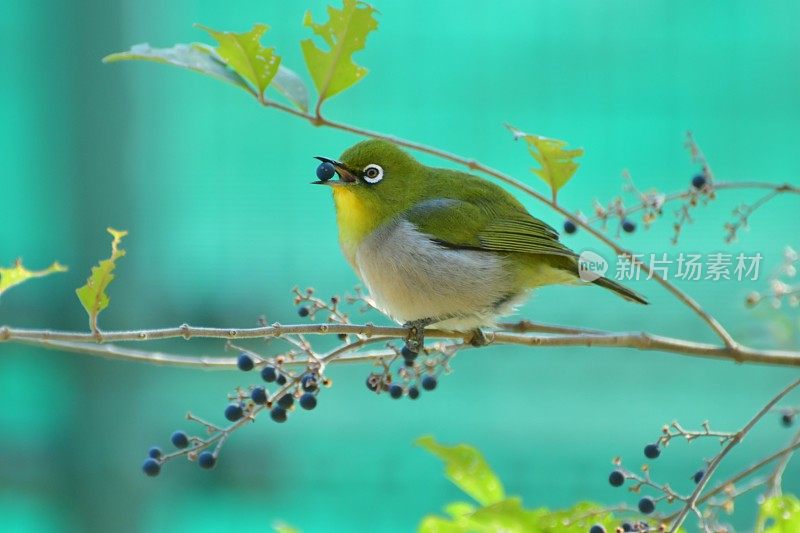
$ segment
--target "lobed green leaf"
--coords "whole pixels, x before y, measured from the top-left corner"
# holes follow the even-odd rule
[[[319,94],[318,106],[327,99],[348,88],[362,79],[368,73],[367,69],[354,63],[352,57],[354,53],[364,48],[368,34],[377,28],[378,22],[374,17],[375,9],[368,4],[354,0],[344,0],[342,10],[329,6],[327,10],[329,21],[323,24],[314,23],[311,11],[305,12],[304,25],[310,27],[315,34],[323,39],[330,50],[325,51],[320,48],[310,39],[302,40],[301,45],[306,64]]]
[[[32,278],[43,277],[54,273],[67,271],[67,267],[56,261],[48,267],[42,270],[32,271],[24,267],[21,259],[17,259],[12,267],[6,268],[0,267],[0,297],[6,291],[12,287],[23,283]]]
[[[98,314],[109,306],[110,299],[105,291],[115,276],[113,272],[116,266],[116,261],[126,254],[125,250],[118,248],[122,238],[127,235],[127,231],[118,231],[111,228],[106,228],[113,238],[110,258],[100,261],[97,266],[91,268],[91,273],[86,284],[75,290],[78,298],[89,316],[90,327],[93,332],[98,332],[97,322]]]
[[[511,126],[507,126],[514,136],[515,140],[522,139],[526,142],[529,152],[539,164],[541,168],[531,168],[532,172],[537,175],[550,186],[554,200],[558,192],[572,177],[580,165],[573,160],[585,154],[582,148],[568,150],[566,141],[525,133]]]
[[[239,33],[218,31],[201,25],[199,27],[209,33],[219,44],[216,51],[222,61],[236,73],[251,84],[256,90],[260,98],[275,76],[280,65],[281,58],[274,52],[274,48],[266,48],[261,45],[260,41],[263,35],[268,29],[267,24],[255,24],[249,32]]]

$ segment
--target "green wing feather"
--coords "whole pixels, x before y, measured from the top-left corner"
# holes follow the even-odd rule
[[[440,197],[420,202],[404,213],[403,217],[411,222],[422,232],[430,236],[437,242],[447,247],[498,252],[544,255],[543,260],[554,268],[578,274],[577,254],[558,241],[558,232],[544,222],[530,215],[518,201],[499,187],[483,182],[478,185],[472,179],[464,179],[454,191],[448,191],[448,197]],[[643,304],[648,303],[644,297],[608,278],[599,278],[592,282],[616,293],[627,300]],[[487,193],[491,195],[492,203],[486,203]]]
[[[563,256],[573,258],[577,255],[558,241],[558,234],[552,227],[530,215],[521,207],[502,205],[489,207],[451,198],[437,198],[418,203],[405,214],[406,218],[417,226],[419,230],[431,236],[437,241],[446,246],[500,252],[513,252]],[[503,212],[498,214],[498,206]]]

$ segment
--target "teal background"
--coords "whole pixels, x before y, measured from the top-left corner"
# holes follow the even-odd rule
[[[636,496],[608,487],[610,460],[619,454],[633,470],[644,461],[641,450],[672,419],[694,427],[707,419],[720,429],[737,429],[776,391],[796,376],[796,371],[627,350],[490,348],[461,354],[438,390],[415,403],[370,395],[363,386],[367,366],[332,368],[333,385],[313,413],[298,413],[281,427],[265,419],[234,436],[211,473],[185,462],[170,463],[158,479],[145,478],[139,469],[148,445],[165,444],[188,410],[220,423],[228,391],[252,378],[236,372],[209,372],[132,364],[3,344],[0,351],[0,525],[2,531],[264,531],[280,519],[307,531],[406,531],[460,495],[442,476],[439,462],[411,444],[420,434],[479,446],[511,492],[531,506],[563,507],[582,499],[635,505]],[[146,40],[155,46],[209,39],[192,22],[240,32],[261,21],[273,26],[264,40],[309,81],[297,42],[310,34],[300,23],[307,7],[323,19],[323,2],[9,1],[0,20],[4,59],[0,89],[0,265],[22,256],[32,269],[60,260],[71,270],[9,291],[0,303],[0,325],[85,330],[86,318],[74,294],[96,261],[108,255],[107,225],[130,231],[101,324],[105,329],[158,327],[181,324],[250,327],[262,313],[271,321],[297,322],[289,289],[312,284],[321,295],[347,292],[357,281],[339,251],[329,192],[312,187],[315,154],[335,156],[359,138],[261,108],[242,91],[195,74],[152,64],[101,65],[100,57]],[[720,180],[798,181],[800,5],[795,2],[587,2],[378,2],[380,26],[356,60],[371,71],[362,82],[325,104],[326,116],[475,157],[544,189],[523,146],[513,142],[501,125],[507,121],[525,130],[564,139],[587,150],[580,171],[559,197],[565,207],[589,210],[594,197],[606,201],[621,190],[620,170],[628,167],[640,187],[672,191],[684,188],[695,171],[682,147],[684,131],[693,129]],[[596,289],[546,288],[521,309],[518,316],[547,322],[678,335],[711,342],[713,337],[699,320],[653,283],[637,283],[654,304],[643,310]],[[779,198],[753,217],[751,230],[730,246],[724,243],[722,226],[735,206],[756,196],[736,191],[699,210],[677,248],[670,245],[672,210],[653,229],[624,237],[625,245],[644,252],[713,251],[763,253],[765,273],[778,265],[784,244],[797,245],[797,198]],[[773,313],[747,311],[741,303],[746,293],[766,283],[681,283],[742,340],[758,346],[793,345],[775,332]],[[687,493],[693,486],[688,478],[719,447],[713,442],[672,445],[653,466],[653,477]],[[791,435],[771,416],[719,470],[725,476],[784,444]],[[176,341],[157,348],[223,356],[222,343]],[[744,498],[732,523],[746,530],[754,518],[753,501]],[[522,198],[534,214],[558,227],[561,219],[533,200]],[[567,238],[570,247],[603,250],[585,234]],[[785,475],[787,490],[800,491],[797,463]]]

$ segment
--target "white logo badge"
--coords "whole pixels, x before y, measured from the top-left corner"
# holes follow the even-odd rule
[[[578,271],[580,279],[585,282],[592,282],[604,276],[608,269],[608,264],[606,260],[595,252],[589,251],[582,251],[578,258]]]

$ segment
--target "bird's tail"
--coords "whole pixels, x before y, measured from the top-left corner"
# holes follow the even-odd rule
[[[592,283],[612,291],[627,300],[641,304],[648,305],[649,303],[645,297],[630,289],[606,277],[600,277],[592,281]]]

